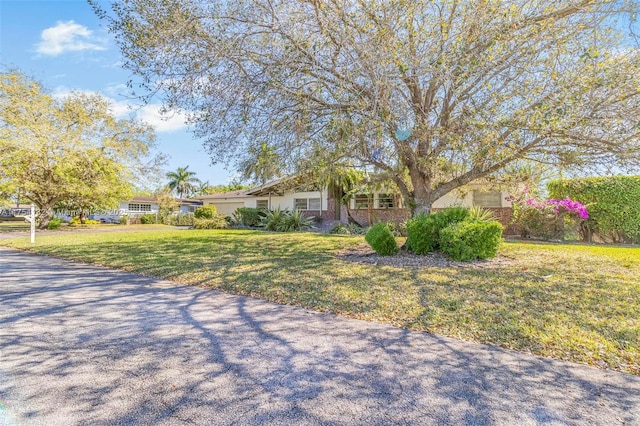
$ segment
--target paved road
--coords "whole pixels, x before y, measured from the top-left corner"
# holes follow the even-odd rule
[[[188,424],[243,425],[268,424],[387,425],[391,424],[488,425],[640,424],[640,377],[561,362],[387,326],[332,316],[149,278],[0,248],[0,424],[53,425],[93,424],[98,425],[131,424],[160,425]]]

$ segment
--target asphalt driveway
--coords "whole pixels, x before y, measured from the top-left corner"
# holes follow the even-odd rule
[[[396,424],[471,425],[555,425],[574,424],[603,425],[640,424],[640,377],[527,355],[472,343],[304,310],[116,271],[0,248],[0,424],[50,425],[177,424],[220,425],[293,424],[382,425]]]

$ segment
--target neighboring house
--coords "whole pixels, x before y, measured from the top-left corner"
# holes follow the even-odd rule
[[[130,200],[122,201],[117,209],[92,213],[88,217],[95,220],[99,220],[103,222],[119,222],[121,217],[126,216],[133,218],[141,216],[145,214],[157,214],[159,211],[159,205],[156,197],[146,196],[135,196]],[[197,207],[202,206],[202,201],[191,199],[175,199],[179,208],[174,213],[193,213]],[[71,215],[66,212],[63,214],[55,214],[64,220],[71,220]]]
[[[325,189],[306,185],[294,186],[289,177],[250,189],[199,197],[204,206],[211,205],[215,206],[219,214],[232,215],[235,210],[241,207],[261,208],[272,209],[277,208],[303,211],[306,215],[320,218],[325,222],[348,222],[349,215],[360,224],[366,225],[380,221],[390,221],[401,222],[409,218],[410,212],[403,204],[401,196],[386,191],[374,191],[370,193],[355,194],[350,201],[349,211]],[[509,228],[512,217],[512,203],[506,199],[509,195],[507,191],[487,191],[480,185],[470,185],[464,196],[452,192],[437,200],[433,205],[434,211],[452,206],[480,206],[491,210],[505,227]],[[507,229],[506,233],[510,233],[512,229]]]

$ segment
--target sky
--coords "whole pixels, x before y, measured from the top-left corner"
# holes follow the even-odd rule
[[[133,105],[137,117],[155,127],[159,151],[169,157],[165,172],[186,166],[202,181],[209,181],[212,185],[228,183],[234,175],[234,171],[227,171],[220,165],[211,166],[211,160],[205,152],[200,141],[194,138],[185,124],[182,116],[174,113],[170,118],[159,115],[160,103],[141,106],[126,96],[126,83],[131,77],[130,72],[121,68],[122,58],[111,34],[106,31],[105,22],[99,19],[85,0],[0,0],[0,68],[16,67],[28,75],[36,78],[55,96],[63,96],[73,90],[93,92],[98,92],[112,101],[114,114],[123,118],[131,113]]]

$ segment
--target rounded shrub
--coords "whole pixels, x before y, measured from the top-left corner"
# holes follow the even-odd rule
[[[194,213],[194,217],[198,219],[210,219],[214,218],[217,214],[217,210],[216,207],[211,205],[212,206],[205,206],[197,208]]]
[[[52,230],[58,229],[60,228],[62,223],[62,219],[58,218],[54,218],[50,220],[47,226],[47,229]]]
[[[420,214],[407,221],[406,226],[407,240],[406,244],[408,249],[417,254],[425,254],[436,250],[440,248],[440,234],[441,230],[454,223],[466,220],[469,216],[469,210],[461,207],[452,207],[433,214]]]
[[[240,225],[253,227],[260,226],[262,218],[265,216],[267,211],[263,209],[244,207],[236,209],[233,215],[234,222]]]
[[[383,222],[381,222],[372,226],[366,234],[365,239],[375,252],[383,256],[396,254],[398,251],[397,243],[387,224]]]
[[[496,221],[463,221],[452,224],[440,231],[440,247],[442,251],[452,259],[460,261],[470,261],[476,259],[486,259],[496,256],[500,244],[503,229],[501,224]]]
[[[420,214],[407,221],[406,227],[407,235],[407,240],[406,242],[407,248],[417,254],[425,254],[434,251],[438,245],[438,240],[439,228],[433,215]]]

